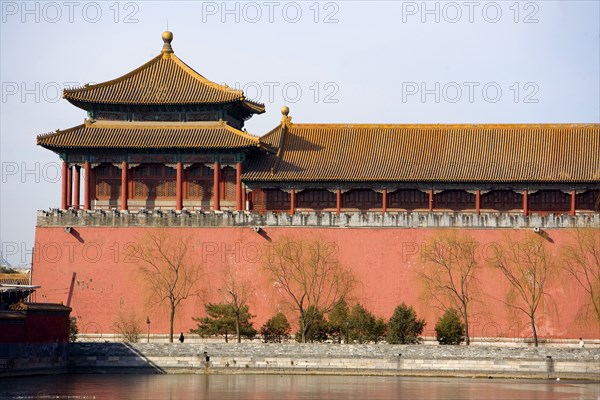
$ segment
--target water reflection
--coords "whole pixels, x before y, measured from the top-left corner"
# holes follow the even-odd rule
[[[410,399],[420,400],[437,399],[447,400],[452,399],[515,399],[548,400],[559,399],[600,400],[600,385],[595,382],[524,380],[387,377],[342,376],[237,375],[66,375],[40,377],[0,379],[0,399],[31,399],[35,398],[68,399],[215,399],[223,400],[236,399],[262,400],[269,399],[285,400],[310,399]]]

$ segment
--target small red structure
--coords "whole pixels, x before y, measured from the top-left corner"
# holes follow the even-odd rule
[[[69,316],[72,309],[61,304],[51,303],[34,303],[24,302],[20,298],[18,302],[14,302],[0,301],[0,343],[63,343],[68,341],[69,337]],[[28,286],[27,295],[35,290],[35,286]],[[5,294],[1,299],[12,299]],[[13,291],[7,290],[3,290],[9,294],[13,294]]]

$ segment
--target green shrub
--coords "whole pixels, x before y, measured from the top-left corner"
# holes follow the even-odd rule
[[[77,321],[76,317],[71,316],[73,317],[69,317],[69,342],[74,342],[77,340],[77,336],[79,332],[78,330]]]
[[[297,342],[302,342],[302,330],[304,327],[303,323],[306,324],[305,335],[305,342],[322,342],[328,339],[329,327],[322,313],[314,306],[310,306],[305,313],[304,320],[300,319],[300,331],[296,333],[295,338]]]
[[[360,343],[371,342],[376,342],[380,341],[385,333],[386,327],[385,323],[382,318],[377,319],[372,313],[359,304],[356,304],[351,310],[349,317],[349,336],[350,342],[356,342]]]
[[[436,336],[439,343],[443,345],[458,345],[465,339],[465,326],[461,319],[457,310],[451,308],[446,310],[443,316],[438,321],[435,326]]]
[[[419,343],[419,335],[421,335],[426,324],[425,319],[418,319],[415,311],[413,307],[409,307],[403,303],[396,307],[393,315],[388,322],[388,327],[387,342],[391,344],[415,344]]]
[[[279,312],[270,319],[260,328],[260,332],[265,342],[280,343],[284,340],[289,338],[291,327],[286,317],[282,312]]]
[[[208,316],[200,318],[192,317],[198,324],[196,329],[190,329],[190,333],[194,333],[200,335],[201,337],[221,335],[225,337],[225,342],[228,342],[230,335],[236,336],[236,309],[233,304],[223,303],[209,303],[204,305]],[[253,326],[253,323],[249,320],[253,317],[249,312],[249,307],[246,304],[239,309],[239,328],[240,338],[244,337],[252,339],[257,333]]]
[[[342,338],[347,338],[344,340],[348,341],[348,337],[347,337],[349,325],[349,308],[346,301],[343,298],[332,310],[328,315],[329,329],[329,333],[333,340],[337,342],[337,343],[341,343]]]

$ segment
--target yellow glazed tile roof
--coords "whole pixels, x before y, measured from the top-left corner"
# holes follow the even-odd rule
[[[37,136],[37,144],[50,149],[87,148],[107,148],[148,149],[171,148],[224,149],[233,149],[253,147],[258,147],[259,143],[258,138],[247,133],[236,129],[223,122],[133,122],[108,121],[88,121],[84,124],[65,130]]]
[[[277,127],[261,139],[261,145],[272,152],[251,160],[243,175],[245,181],[350,181],[467,182],[600,182],[600,124],[567,124],[491,125],[359,125],[337,124],[294,124],[290,122]]]
[[[242,91],[212,82],[191,68],[171,52],[163,52],[140,67],[116,79],[93,85],[87,85],[78,88],[68,89],[63,92],[63,97],[73,103],[139,105],[179,105],[202,104],[221,104],[239,102],[246,108],[255,113],[264,113],[265,105],[246,99]]]

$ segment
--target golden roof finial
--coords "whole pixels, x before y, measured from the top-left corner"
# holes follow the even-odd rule
[[[282,120],[282,124],[287,124],[291,122],[291,116],[289,116],[289,107],[285,106],[283,106],[282,108],[281,106]]]
[[[173,39],[173,33],[169,31],[165,31],[162,35],[162,39],[164,43],[163,46],[161,53],[173,53],[173,50],[171,46],[171,42]]]

